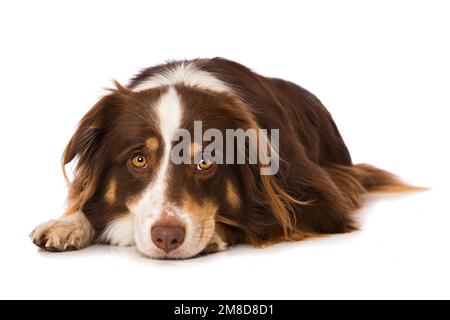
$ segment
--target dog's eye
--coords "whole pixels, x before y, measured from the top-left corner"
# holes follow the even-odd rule
[[[214,165],[214,163],[212,161],[204,159],[202,159],[197,165],[197,171],[203,171],[211,169]]]
[[[142,155],[137,155],[131,159],[132,165],[137,168],[139,168],[141,169],[146,167],[147,166],[147,162],[146,158]]]

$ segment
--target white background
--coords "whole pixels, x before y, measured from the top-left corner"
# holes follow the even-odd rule
[[[1,209],[0,232],[0,298],[193,298],[262,298],[450,298],[449,174],[448,111],[450,107],[450,11],[446,1],[312,1],[308,3],[273,1],[45,1],[1,1],[0,8],[0,184]],[[332,113],[356,162],[367,162],[395,172],[414,184],[431,187],[431,191],[418,194],[369,197],[357,215],[362,229],[355,233],[280,245],[262,250],[241,246],[224,253],[187,261],[155,261],[141,257],[133,248],[93,247],[79,252],[56,254],[40,252],[31,243],[27,235],[36,225],[62,213],[66,189],[60,169],[60,156],[79,119],[116,79],[123,83],[142,68],[173,59],[221,56],[238,61],[265,75],[281,77],[296,82],[315,93]]]

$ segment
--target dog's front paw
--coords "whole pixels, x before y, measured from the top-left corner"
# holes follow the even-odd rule
[[[91,226],[81,222],[79,219],[73,219],[76,217],[67,217],[61,219],[49,221],[38,226],[31,232],[30,236],[34,244],[45,250],[54,252],[78,250],[88,246],[93,236],[93,230]]]
[[[215,253],[225,251],[227,247],[227,243],[223,241],[221,237],[216,233],[215,233],[209,243],[204,250],[204,253],[207,254]]]

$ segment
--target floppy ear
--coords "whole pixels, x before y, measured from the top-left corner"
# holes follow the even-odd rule
[[[225,212],[217,219],[227,225],[240,228],[244,233],[247,241],[255,245],[260,245],[264,243],[278,242],[282,240],[298,240],[305,237],[296,226],[296,217],[295,208],[300,205],[305,206],[312,202],[301,199],[297,199],[295,194],[284,188],[288,184],[281,170],[269,170],[269,162],[276,160],[280,162],[285,162],[279,154],[278,147],[274,148],[271,140],[255,123],[252,118],[248,123],[246,128],[252,128],[256,130],[258,150],[257,163],[248,160],[251,153],[255,153],[251,149],[249,144],[235,153],[245,152],[246,161],[244,165],[235,165],[234,169],[241,182],[247,210],[238,216]],[[265,149],[262,154],[258,151]],[[273,173],[268,175],[269,171]]]
[[[107,110],[110,103],[111,96],[105,96],[82,118],[74,134],[68,143],[64,151],[62,158],[62,165],[64,175],[69,187],[69,196],[68,194],[69,207],[68,211],[75,211],[81,208],[94,193],[99,179],[100,160],[101,158],[99,150],[103,136],[105,135],[107,118]],[[73,181],[69,182],[64,166],[76,159]]]
[[[301,233],[296,226],[297,223],[295,209],[297,205],[306,206],[310,205],[311,201],[303,201],[290,194],[289,191],[284,189],[284,180],[281,174],[273,175],[260,175],[261,165],[247,165],[241,166],[241,174],[243,181],[248,203],[252,208],[251,212],[245,212],[244,230],[251,232],[247,234],[247,238],[253,245],[259,245],[263,243],[278,242],[282,240],[298,240],[302,239],[306,236]],[[248,215],[258,215],[251,217]]]

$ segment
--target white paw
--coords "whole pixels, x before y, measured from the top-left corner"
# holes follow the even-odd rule
[[[80,219],[80,217],[72,216],[50,221],[42,224],[37,227],[31,232],[30,236],[34,244],[46,250],[59,252],[60,251],[69,251],[81,249],[89,245],[92,239],[94,232],[89,223],[83,215],[84,220]]]
[[[221,237],[216,233],[215,232],[209,243],[206,247],[204,251],[204,253],[210,254],[211,253],[215,253],[225,251],[227,247],[227,243],[223,241]]]

